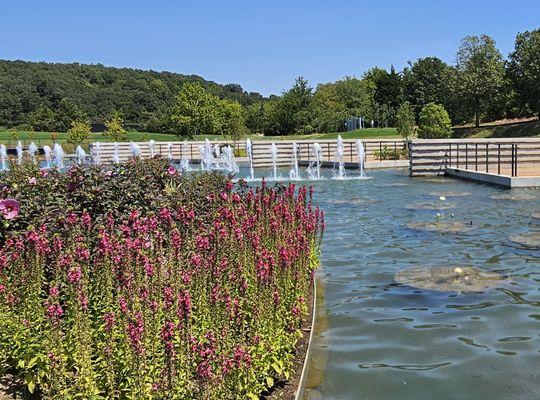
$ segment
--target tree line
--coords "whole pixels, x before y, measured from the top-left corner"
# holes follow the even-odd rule
[[[451,65],[435,57],[422,58],[408,64],[403,70],[372,68],[359,77],[346,77],[333,83],[319,84],[315,89],[303,78],[297,78],[293,86],[278,96],[264,97],[257,93],[248,93],[238,85],[220,85],[198,77],[162,72],[109,68],[98,65],[30,63],[19,61],[0,61],[0,127],[29,126],[36,130],[69,130],[75,122],[110,122],[113,115],[116,122],[142,131],[170,133],[185,136],[197,134],[222,134],[235,136],[250,132],[271,135],[280,135],[344,131],[346,118],[362,116],[369,126],[386,127],[395,126],[406,135],[412,134],[417,124],[433,120],[434,116],[445,123],[440,135],[449,133],[448,125],[474,122],[477,126],[483,121],[540,115],[540,29],[517,34],[513,51],[505,58],[497,48],[494,40],[487,35],[465,37],[458,46],[455,63]],[[425,125],[418,131],[431,136]],[[438,131],[434,125],[432,131]]]

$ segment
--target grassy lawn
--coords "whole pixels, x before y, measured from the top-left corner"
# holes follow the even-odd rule
[[[320,134],[279,136],[268,136],[250,135],[251,140],[285,140],[320,139],[336,139],[339,134],[345,139],[384,138],[399,138],[395,128],[372,128],[360,131]],[[51,132],[37,132],[19,131],[15,132],[6,130],[0,130],[0,142],[9,146],[15,146],[18,139],[24,142],[34,141],[39,145],[52,143]],[[174,135],[157,133],[129,132],[128,134],[127,141],[144,141],[152,139],[156,141],[180,141],[185,140]],[[92,133],[88,142],[103,141],[109,141],[109,138],[100,133]],[[222,135],[197,135],[194,140],[203,140],[207,138],[210,140],[223,139]],[[66,142],[68,134],[63,132],[57,133],[57,142]]]
[[[472,127],[466,127],[454,128],[454,132],[453,137],[460,138],[501,138],[524,137],[540,137],[540,120],[533,120],[531,121],[517,122],[494,125],[490,124],[487,124],[478,128]]]

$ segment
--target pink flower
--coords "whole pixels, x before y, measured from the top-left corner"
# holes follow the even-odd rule
[[[0,213],[2,213],[5,219],[9,220],[14,218],[18,215],[19,211],[19,204],[16,200],[10,199],[3,199],[5,200],[0,200]]]
[[[169,165],[168,170],[167,169],[168,174],[173,175],[175,175],[177,171],[176,170],[174,166],[173,165]]]
[[[31,185],[35,185],[36,183],[36,178],[34,177],[32,177],[28,179],[28,183]]]
[[[82,272],[80,268],[81,267],[72,267],[68,272],[68,281],[73,284],[79,282],[82,276]]]
[[[42,177],[46,177],[48,175],[48,171],[44,169],[42,169],[41,171],[40,169],[40,174]]]

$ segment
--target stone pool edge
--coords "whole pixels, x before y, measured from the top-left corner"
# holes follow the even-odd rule
[[[313,280],[313,295],[311,323],[310,332],[309,337],[307,343],[307,347],[304,359],[301,375],[298,382],[298,386],[296,390],[295,400],[302,400],[304,395],[306,382],[307,380],[308,366],[311,355],[312,349],[312,344],[314,332],[316,316],[317,304],[317,280],[315,277]]]

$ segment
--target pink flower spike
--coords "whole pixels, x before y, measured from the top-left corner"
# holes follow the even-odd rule
[[[35,177],[31,177],[30,179],[29,177],[28,183],[31,185],[35,185],[36,183],[36,179]]]
[[[19,213],[19,204],[16,200],[10,199],[3,199],[5,200],[0,200],[0,213],[2,213],[5,219],[9,220],[15,218]]]
[[[168,174],[173,175],[175,175],[177,171],[176,170],[174,166],[173,165],[169,165],[168,170]]]

